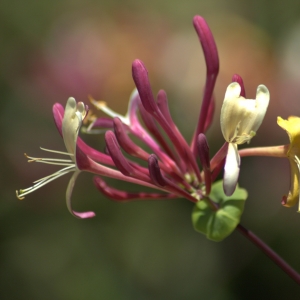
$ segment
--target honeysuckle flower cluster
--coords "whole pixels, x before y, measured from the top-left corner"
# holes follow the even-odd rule
[[[245,90],[242,78],[235,73],[227,89],[221,112],[220,123],[225,142],[219,151],[211,158],[208,142],[205,135],[213,119],[215,103],[213,92],[219,69],[219,61],[217,49],[213,36],[205,20],[197,15],[193,21],[194,26],[202,47],[206,64],[206,80],[198,122],[191,143],[187,142],[178,129],[170,114],[167,93],[161,89],[155,97],[152,91],[147,70],[142,61],[136,59],[132,65],[132,76],[136,87],[130,97],[127,114],[123,116],[111,110],[104,101],[96,101],[91,96],[90,100],[94,107],[108,114],[106,118],[91,118],[87,106],[81,102],[76,103],[75,98],[69,98],[65,108],[57,102],[53,107],[53,113],[56,126],[65,143],[66,153],[43,149],[61,155],[67,155],[69,159],[37,158],[27,156],[30,162],[39,162],[60,165],[64,168],[51,175],[36,181],[32,187],[17,191],[17,198],[22,199],[28,194],[59,177],[71,172],[74,172],[67,187],[66,200],[68,209],[77,218],[90,218],[95,216],[95,212],[77,212],[72,209],[71,197],[76,178],[83,171],[95,174],[94,183],[98,190],[113,200],[122,202],[134,200],[165,199],[184,198],[194,203],[205,200],[214,211],[219,207],[210,197],[215,180],[224,167],[224,179],[223,184],[225,195],[229,198],[236,190],[240,168],[240,156],[264,154],[264,150],[255,150],[239,154],[238,145],[248,143],[255,135],[264,118],[269,102],[269,90],[263,85],[258,86],[255,100],[245,98]],[[108,185],[105,181],[105,176],[136,184],[153,188],[155,192],[127,192]],[[106,142],[106,152],[101,152],[87,145],[78,135],[81,129],[85,132],[103,134]],[[294,171],[296,165],[299,172],[299,158],[291,149],[288,153]],[[137,137],[150,151],[146,150],[132,141],[131,136]],[[293,195],[288,197],[287,204],[294,201],[294,190]],[[279,121],[280,126],[288,131],[288,127]],[[139,164],[140,160],[146,162],[147,166]],[[83,121],[89,125],[82,128]],[[284,151],[280,150],[280,156],[284,156]]]

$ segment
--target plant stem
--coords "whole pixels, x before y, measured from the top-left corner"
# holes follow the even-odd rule
[[[244,227],[240,224],[237,226],[237,230],[238,230],[255,245],[261,250],[276,264],[289,276],[299,285],[300,285],[300,274],[298,273],[285,261],[274,251],[264,242],[259,238],[252,232]]]
[[[287,153],[289,149],[290,145],[284,145],[280,146],[262,147],[246,148],[239,150],[239,153],[240,157],[251,156],[261,156],[280,157],[287,157]]]

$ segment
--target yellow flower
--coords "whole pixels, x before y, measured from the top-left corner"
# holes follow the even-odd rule
[[[290,190],[288,196],[284,196],[282,203],[285,207],[290,207],[296,204],[298,200],[299,204],[298,211],[300,211],[299,192],[299,183],[300,161],[300,118],[295,116],[290,116],[287,121],[278,116],[277,120],[278,125],[286,131],[288,135],[290,140],[290,144],[289,148],[287,152],[287,156],[289,159],[291,166],[291,181]]]

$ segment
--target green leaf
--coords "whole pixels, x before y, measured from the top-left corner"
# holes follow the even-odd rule
[[[221,241],[233,232],[233,231],[239,223],[244,209],[244,205],[248,195],[245,189],[237,187],[234,193],[230,196],[225,196],[223,189],[223,181],[221,180],[212,184],[212,189],[209,198],[219,206],[219,210],[213,210],[207,199],[204,199],[195,204],[192,214],[192,220],[195,230],[206,235],[207,238],[214,241]]]

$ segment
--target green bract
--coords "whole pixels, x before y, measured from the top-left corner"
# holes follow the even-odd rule
[[[223,189],[223,182],[221,180],[213,184],[211,192],[209,196],[211,200],[215,202],[219,206],[219,210],[213,210],[206,199],[200,201],[196,204],[192,213],[192,220],[195,230],[206,235],[208,239],[215,241],[221,241],[229,235],[230,235],[239,223],[244,209],[245,200],[247,199],[248,194],[245,189],[237,187],[234,193],[230,196],[225,196]]]

